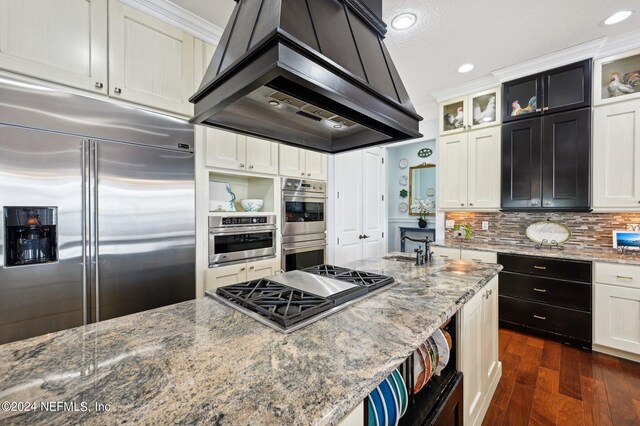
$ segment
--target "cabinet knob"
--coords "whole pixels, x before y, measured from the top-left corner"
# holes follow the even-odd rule
[[[255,167],[253,165],[249,165],[249,169],[253,169]]]
[[[537,200],[532,200],[531,203],[533,205],[538,205],[539,201]]]
[[[538,108],[534,111],[539,112],[543,111],[542,110],[541,108]]]
[[[551,202],[550,201],[546,201],[545,200],[544,205],[549,206],[551,205]]]
[[[543,111],[548,111],[549,109],[549,107],[545,107],[544,106]]]
[[[243,267],[239,270],[241,271],[245,271],[246,269],[246,267]]]
[[[244,163],[240,163],[239,167],[242,168],[246,167],[245,166],[245,164]]]
[[[469,206],[473,206],[473,203],[469,203]]]
[[[301,172],[301,176],[305,176],[305,175],[304,171],[302,174]]]
[[[466,204],[462,203],[459,205],[463,206]]]
[[[96,82],[95,84],[95,88],[98,89],[102,89],[104,87],[103,83],[99,82]]]
[[[255,266],[250,266],[251,271],[252,270],[255,269]]]
[[[117,94],[121,94],[121,88],[115,87],[114,89],[114,93]]]
[[[307,177],[310,177],[311,175],[311,173],[307,173]]]

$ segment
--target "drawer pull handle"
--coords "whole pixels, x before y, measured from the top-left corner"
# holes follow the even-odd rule
[[[544,293],[548,292],[546,290],[546,289],[533,288],[534,291]]]
[[[533,317],[537,319],[544,320],[546,320],[546,317],[542,316],[539,316],[534,314]]]
[[[544,266],[537,266],[537,265],[533,267],[536,269],[546,270],[546,267]]]
[[[633,280],[633,277],[625,276],[618,275],[616,276],[618,279]]]
[[[478,262],[483,262],[481,261],[483,260],[474,258],[471,260]]]

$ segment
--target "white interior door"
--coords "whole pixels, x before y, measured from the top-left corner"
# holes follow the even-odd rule
[[[384,163],[383,165],[384,152],[384,148],[373,148],[362,151],[362,204],[363,208],[362,233],[365,238],[363,240],[363,258],[376,257],[383,255],[383,248],[384,244],[382,235],[384,230],[384,211],[385,207],[383,198],[385,181],[384,176]]]
[[[362,235],[363,223],[363,193],[362,188],[363,182],[362,151],[354,151],[343,154],[335,155],[336,206],[335,210],[336,222],[336,251],[335,258],[341,263],[353,261],[362,259],[363,253]]]

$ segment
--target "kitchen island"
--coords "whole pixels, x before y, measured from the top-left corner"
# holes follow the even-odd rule
[[[0,411],[0,424],[136,423],[281,424],[336,424],[357,405],[443,323],[453,315],[501,270],[501,265],[438,260],[430,266],[416,266],[411,262],[377,258],[350,263],[342,266],[393,276],[398,284],[370,298],[288,335],[273,330],[208,297],[0,346],[0,401],[15,402]],[[53,404],[55,410],[42,411],[42,401]]]

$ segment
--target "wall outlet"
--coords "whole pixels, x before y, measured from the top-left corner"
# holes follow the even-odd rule
[[[445,223],[445,228],[448,229],[453,229],[455,225],[455,220],[446,220]]]
[[[482,221],[482,230],[489,230],[489,222],[487,221]]]
[[[638,224],[626,224],[626,230],[635,231],[640,231],[640,227],[639,229]]]

